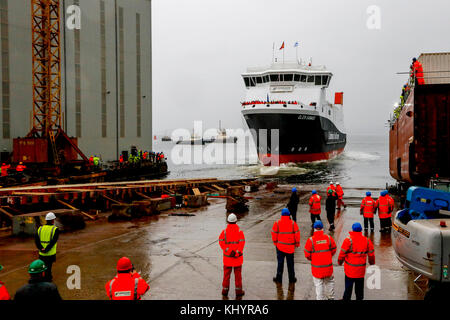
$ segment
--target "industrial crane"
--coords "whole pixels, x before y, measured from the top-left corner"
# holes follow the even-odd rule
[[[33,104],[32,127],[26,137],[14,139],[13,146],[13,156],[14,162],[23,162],[46,171],[53,171],[55,175],[59,175],[63,166],[72,165],[82,165],[87,163],[88,159],[77,146],[77,138],[69,137],[62,128],[61,113],[61,77],[60,14],[60,0],[31,0],[32,30],[32,65],[33,87]],[[79,156],[83,160],[78,160]]]

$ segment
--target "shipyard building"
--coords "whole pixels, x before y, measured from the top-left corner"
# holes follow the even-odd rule
[[[151,0],[60,0],[61,92],[61,108],[63,128],[71,136],[78,138],[78,146],[88,156],[95,154],[100,156],[104,161],[117,159],[121,151],[128,150],[133,145],[144,150],[150,150],[152,146],[152,127],[151,4]],[[1,96],[0,147],[2,152],[12,152],[13,138],[23,137],[31,130],[33,102],[31,0],[0,0],[1,68],[0,72],[1,84]]]

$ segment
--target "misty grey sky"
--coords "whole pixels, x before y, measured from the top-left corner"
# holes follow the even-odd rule
[[[313,64],[324,64],[335,74],[328,90],[328,100],[333,102],[334,91],[344,91],[344,115],[347,132],[351,134],[381,134],[386,130],[385,125],[394,103],[398,101],[402,86],[408,76],[395,74],[400,71],[408,71],[411,58],[423,52],[450,51],[450,0],[388,0],[384,1],[344,0],[152,0],[153,89],[153,125],[155,134],[170,134],[174,128],[192,128],[194,120],[203,120],[206,127],[217,127],[220,119],[223,126],[229,128],[243,127],[240,102],[245,96],[245,87],[240,75],[249,66],[270,65],[272,57],[272,42],[277,48],[285,41],[285,60],[295,60],[294,41],[300,41],[299,56],[305,60],[313,59]],[[366,23],[369,16],[366,11],[371,4],[381,8],[381,28],[377,30],[368,30]],[[281,51],[275,51],[281,58]]]

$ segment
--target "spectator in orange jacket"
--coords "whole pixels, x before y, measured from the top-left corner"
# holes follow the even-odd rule
[[[223,252],[223,263],[224,273],[222,285],[222,295],[226,297],[229,291],[231,274],[234,268],[236,298],[245,295],[242,284],[242,275],[243,251],[245,244],[245,238],[244,234],[236,223],[237,222],[237,218],[235,214],[231,213],[227,218],[228,224],[226,229],[222,231],[219,237],[219,244]]]
[[[123,257],[119,259],[117,266],[117,270],[118,274],[111,280],[106,283],[105,288],[107,296],[112,300],[141,300],[141,298],[150,288],[146,281],[135,271],[130,259],[126,257]]]
[[[345,210],[346,206],[347,207],[343,200],[344,191],[339,182],[336,182],[336,186],[335,191],[338,199],[337,202],[337,209],[340,210],[341,210],[341,206],[343,206]]]
[[[352,232],[350,232],[350,236],[345,239],[341,247],[341,250],[338,259],[338,264],[341,265],[345,263],[344,267],[345,275],[345,290],[343,300],[351,300],[351,299],[354,284],[355,286],[356,300],[363,300],[364,296],[364,280],[366,269],[367,258],[370,265],[375,265],[375,260],[374,247],[371,241],[362,234],[362,227],[360,223],[357,222],[352,225]]]
[[[310,208],[309,212],[310,212],[311,223],[311,227],[313,228],[314,222],[317,220],[321,220],[320,216],[321,212],[321,197],[317,192],[316,190],[312,190],[312,194],[309,200],[309,204]]]
[[[11,166],[9,164],[7,165],[4,163],[2,163],[1,170],[1,176],[8,176],[8,170]]]
[[[300,231],[296,222],[291,219],[289,209],[286,208],[282,209],[281,218],[273,224],[271,233],[273,242],[276,248],[277,258],[278,263],[276,276],[272,280],[281,284],[284,266],[284,260],[286,259],[289,278],[289,283],[294,283],[298,280],[295,278],[294,263],[294,256],[295,248],[300,246]]]
[[[412,64],[414,75],[416,80],[416,84],[421,85],[425,84],[424,83],[424,77],[422,64],[415,58],[413,58],[413,66]]]
[[[314,285],[315,284],[317,300],[326,300],[324,299],[333,300],[334,298],[334,281],[332,257],[336,252],[336,244],[334,240],[331,236],[324,234],[323,229],[323,225],[321,221],[316,221],[314,224],[314,235],[307,240],[304,251],[306,259],[311,260],[311,267]]]
[[[9,300],[11,299],[9,294],[3,282],[0,281],[0,300]],[[4,267],[0,265],[0,272],[3,268]]]

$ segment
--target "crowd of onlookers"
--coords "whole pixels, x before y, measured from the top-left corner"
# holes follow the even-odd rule
[[[295,104],[293,105],[301,104],[300,102],[296,101],[292,101],[274,100],[267,101],[255,100],[251,100],[253,101],[241,102],[241,104],[242,106],[258,104]]]

